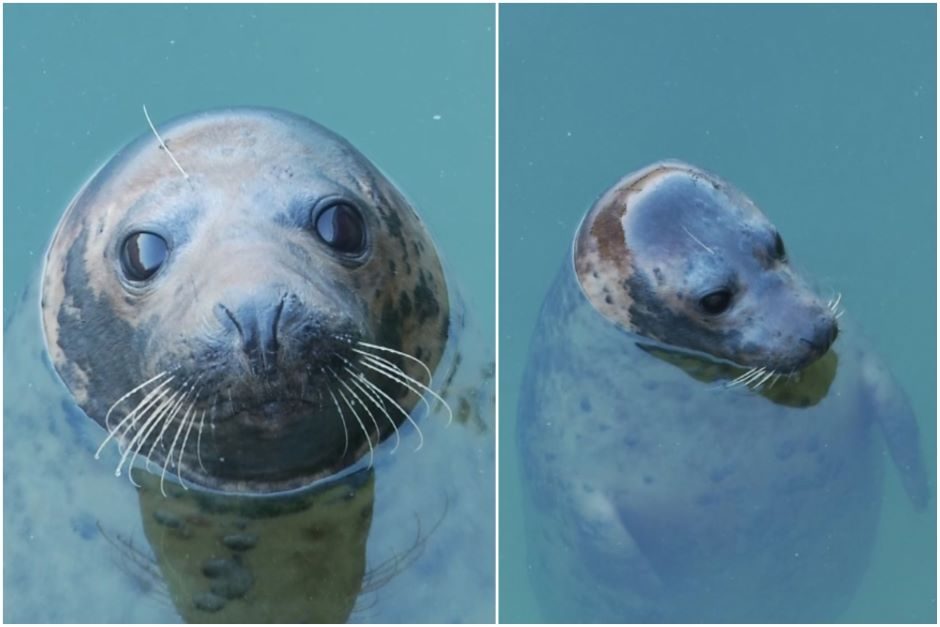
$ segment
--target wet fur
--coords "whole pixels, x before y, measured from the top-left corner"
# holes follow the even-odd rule
[[[363,361],[353,352],[360,340],[414,356],[433,371],[447,340],[449,312],[446,286],[437,253],[415,211],[374,166],[342,138],[304,118],[275,110],[233,109],[186,116],[134,141],[99,171],[71,203],[48,250],[44,275],[42,306],[47,343],[54,365],[84,411],[101,423],[116,399],[161,372],[172,373],[171,394],[189,392],[184,404],[166,409],[167,422],[200,416],[199,447],[190,446],[180,460],[179,474],[201,484],[219,488],[262,490],[287,488],[328,474],[371,452],[375,443],[392,433],[405,416],[368,422],[363,414],[364,429],[350,421],[353,407],[342,418],[327,392],[332,389],[342,402],[355,403],[355,389],[341,388],[336,376],[350,382],[348,367]],[[286,304],[283,324],[292,331],[281,338],[274,376],[263,380],[248,376],[237,330],[221,312],[248,299]],[[310,231],[310,208],[328,196],[342,196],[363,209],[371,248],[363,263],[350,264],[330,256]],[[140,289],[120,279],[120,247],[127,233],[150,229],[170,243],[171,255],[151,283]],[[407,414],[420,396],[381,370],[361,368]],[[172,463],[169,440],[181,431],[178,424],[161,425],[141,442],[157,464]],[[388,352],[383,356],[406,377],[420,381],[425,373],[417,363]],[[261,404],[287,400],[278,419],[229,419],[258,412]],[[189,176],[182,176],[163,149],[168,147]],[[321,416],[316,422],[304,418],[310,412]],[[154,448],[152,438],[159,434],[161,445]]]
[[[623,178],[598,200],[585,218],[575,239],[573,266],[586,296],[601,314],[625,329],[666,343],[704,352],[746,366],[764,366],[780,371],[795,371],[823,354],[828,345],[812,346],[821,329],[836,326],[835,313],[806,285],[785,259],[773,258],[775,228],[746,196],[719,178],[687,164],[673,161],[659,163]],[[704,315],[697,303],[708,292],[727,287],[735,293],[731,308],[719,316]]]
[[[800,324],[810,333],[821,317],[833,321],[841,315],[838,299],[822,302],[789,268],[760,252],[772,244],[771,225],[750,201],[718,179],[684,164],[666,161],[628,176],[600,198],[581,224],[572,249],[543,305],[532,341],[520,399],[518,427],[527,505],[526,523],[533,585],[550,622],[823,622],[835,620],[850,601],[868,563],[880,511],[885,444],[915,506],[923,507],[930,493],[918,445],[916,421],[903,394],[849,322],[832,347],[825,381],[789,382],[783,398],[761,388],[773,371],[813,363],[818,354],[788,345]],[[712,320],[691,313],[687,299],[699,281],[708,290],[716,268],[738,268],[744,314]],[[790,326],[786,333],[774,333],[781,317]]]

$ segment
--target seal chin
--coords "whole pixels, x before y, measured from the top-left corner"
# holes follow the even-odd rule
[[[799,359],[775,362],[764,362],[759,366],[766,370],[785,375],[798,373],[804,371],[814,365],[828,353],[828,346],[827,350],[821,351],[815,349],[810,353]]]
[[[325,403],[307,398],[282,397],[274,393],[268,400],[230,401],[206,415],[206,425],[202,438],[190,443],[180,460],[170,459],[169,464],[174,466],[181,460],[183,478],[201,487],[216,489],[255,492],[276,492],[299,487],[342,470],[357,458],[361,441],[349,428],[346,420],[329,400]]]

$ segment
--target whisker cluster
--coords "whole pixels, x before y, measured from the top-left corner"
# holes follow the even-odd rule
[[[199,386],[202,376],[185,379],[179,388],[174,389],[173,384],[177,377],[172,370],[165,370],[130,390],[111,405],[106,414],[104,423],[108,433],[94,454],[97,460],[110,440],[117,441],[122,454],[115,470],[115,476],[120,477],[126,465],[128,479],[134,486],[141,487],[134,481],[132,470],[134,463],[148,441],[155,435],[145,455],[147,469],[151,466],[151,457],[158,444],[166,450],[165,437],[171,424],[182,413],[172,440],[164,458],[160,481],[161,493],[166,496],[165,479],[170,466],[174,460],[174,453],[182,435],[182,441],[178,455],[175,459],[177,478],[184,489],[188,489],[181,476],[182,462],[198,412],[195,408],[201,393]],[[111,426],[111,415],[123,404],[137,393],[143,393],[142,397],[115,426]],[[197,455],[201,455],[201,439],[197,444]],[[201,436],[202,426],[201,419],[199,429]]]
[[[416,394],[420,402],[425,404],[430,412],[432,408],[429,396],[442,404],[448,415],[448,426],[453,422],[453,413],[448,403],[431,386],[433,375],[427,364],[413,355],[391,348],[359,340],[352,351],[357,357],[353,360],[334,353],[344,364],[341,374],[329,366],[324,369],[339,386],[327,389],[335,407],[344,431],[344,455],[348,451],[349,439],[346,417],[350,415],[354,418],[369,447],[369,467],[374,463],[374,444],[379,441],[381,431],[375,409],[391,427],[396,441],[390,452],[394,454],[400,446],[401,438],[398,422],[393,418],[389,408],[400,414],[415,430],[419,440],[414,450],[418,451],[424,446],[424,435],[419,425],[405,408],[367,375],[384,377]],[[426,382],[418,380],[406,373],[403,369],[380,353],[398,356],[418,364],[426,376]],[[367,416],[372,426],[371,430],[363,419],[363,415]],[[348,411],[343,412],[343,404]]]
[[[832,299],[827,303],[827,308],[830,312],[834,314],[834,318],[837,319],[844,315],[845,311],[844,307],[840,308],[840,304],[842,299],[841,291]]]
[[[195,442],[195,456],[202,471],[207,472],[202,459],[202,438],[208,413],[211,429],[220,395],[216,393],[206,409],[199,410],[202,375],[181,379],[175,368],[161,372],[123,394],[110,406],[103,421],[108,433],[94,454],[98,460],[106,445],[113,440],[117,443],[121,456],[113,474],[119,478],[126,470],[129,482],[140,488],[131,472],[138,457],[144,455],[148,471],[152,465],[152,456],[159,446],[164,458],[160,474],[160,491],[166,497],[165,479],[175,463],[177,480],[184,489],[189,489],[182,477],[183,460],[190,445]],[[420,427],[407,410],[374,380],[381,377],[414,393],[431,412],[433,400],[442,404],[448,416],[447,425],[453,422],[453,413],[449,405],[431,386],[433,377],[430,369],[421,359],[395,349],[361,341],[351,350],[356,357],[349,359],[337,354],[343,365],[340,372],[329,366],[322,367],[321,372],[329,377],[324,385],[342,426],[344,437],[343,457],[348,453],[350,442],[348,418],[354,419],[369,448],[369,466],[373,466],[375,454],[374,446],[381,438],[383,424],[390,424],[396,440],[390,453],[395,454],[401,443],[399,423],[407,421],[415,430],[419,439],[414,451],[418,451],[424,446],[424,436]],[[426,376],[426,382],[412,377],[401,367],[383,355],[394,355],[418,364]],[[112,415],[136,396],[140,399],[112,426]],[[177,427],[170,438],[170,426],[175,423]],[[326,397],[320,389],[320,407]],[[233,404],[232,393],[228,389],[228,402]],[[402,414],[397,422],[391,412]]]
[[[779,379],[782,375],[775,370],[764,367],[753,367],[734,379],[726,383],[725,387],[729,389],[742,385],[755,391],[761,390],[764,385],[770,382],[768,389],[770,389]]]
[[[785,376],[789,380],[795,375],[795,371],[787,373],[780,373],[773,369],[768,369],[765,367],[755,367],[749,369],[734,379],[723,385],[727,389],[743,386],[758,392],[769,380],[768,390],[772,388],[780,378]],[[837,293],[834,297],[827,302],[826,308],[833,314],[835,319],[840,318],[845,312],[844,307],[840,307],[842,299],[842,293]]]

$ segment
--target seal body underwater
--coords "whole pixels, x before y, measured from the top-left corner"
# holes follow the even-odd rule
[[[447,620],[457,611],[463,620],[489,620],[493,574],[465,560],[466,594],[437,589],[448,601],[427,598],[429,586],[416,584],[421,568],[408,568],[427,547],[441,541],[459,563],[462,547],[491,541],[492,522],[478,517],[492,506],[492,485],[476,478],[492,472],[492,384],[486,351],[463,345],[474,333],[421,219],[393,184],[346,140],[305,118],[278,110],[241,108],[190,114],[145,134],[113,157],[78,193],[62,217],[46,256],[40,298],[35,285],[6,330],[25,340],[7,351],[6,359],[47,365],[42,374],[23,368],[23,396],[5,409],[6,420],[7,530],[61,541],[56,552],[67,574],[102,563],[102,577],[77,584],[89,588],[72,603],[44,604],[42,598],[59,592],[56,579],[40,580],[44,544],[6,543],[16,567],[8,567],[8,618],[24,620],[172,620],[174,604],[186,620],[225,620],[221,614],[263,621],[319,619],[313,608],[250,613],[247,606],[285,605],[258,597],[262,588],[283,592],[291,583],[257,585],[259,577],[276,578],[293,569],[256,556],[288,527],[308,535],[316,548],[339,536],[329,552],[314,548],[293,560],[337,559],[337,545],[348,546],[350,582],[319,620]],[[214,595],[162,580],[169,571],[184,570],[169,552],[204,555],[193,567]],[[123,592],[157,589],[152,603],[115,603]],[[201,552],[164,541],[168,532],[180,539],[225,545]],[[460,476],[428,486],[443,466]],[[288,524],[280,513],[319,512]],[[231,535],[253,539],[230,548],[223,540]],[[383,602],[362,602],[382,586]],[[169,506],[170,501],[193,502],[188,511]],[[120,557],[106,547],[124,547]]]
[[[519,436],[528,504],[526,522],[533,582],[549,620],[567,622],[822,622],[834,620],[850,600],[868,562],[880,511],[885,445],[914,505],[922,508],[931,495],[919,450],[916,420],[903,393],[843,314],[839,296],[822,300],[791,267],[780,233],[746,196],[718,177],[682,162],[659,162],[622,179],[595,203],[577,230],[571,253],[544,302],[532,343],[519,406]]]

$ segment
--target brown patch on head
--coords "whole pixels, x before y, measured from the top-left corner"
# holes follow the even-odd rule
[[[594,308],[612,322],[633,333],[677,347],[693,350],[742,365],[787,371],[802,368],[825,352],[838,332],[832,313],[789,265],[780,248],[774,227],[747,196],[717,177],[685,163],[659,163],[624,178],[603,195],[587,215],[577,235],[574,251],[574,267],[581,289]],[[713,295],[723,299],[716,308],[707,304]]]
[[[598,255],[603,260],[623,266],[627,266],[629,254],[625,245],[625,237],[622,219],[626,211],[626,200],[625,195],[619,195],[616,200],[603,211],[598,214],[590,228],[587,237],[595,243]]]
[[[607,318],[626,329],[635,331],[630,319],[630,309],[634,302],[627,283],[636,270],[629,245],[626,218],[633,196],[639,194],[654,180],[670,172],[679,171],[692,171],[691,167],[677,162],[660,162],[626,176],[602,195],[585,217],[576,236],[573,253],[575,271],[582,291],[595,308]]]

